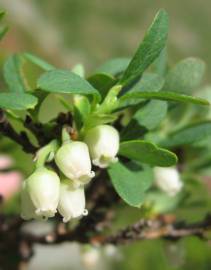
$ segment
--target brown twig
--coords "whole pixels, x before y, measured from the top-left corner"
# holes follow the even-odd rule
[[[30,141],[26,133],[25,132],[17,133],[9,122],[3,110],[0,110],[0,132],[5,136],[11,139],[17,143],[22,146],[24,152],[25,151],[26,153],[30,153],[34,154],[37,150],[37,146],[36,148]]]
[[[48,138],[46,138],[46,134],[45,134],[43,125],[40,123],[34,123],[32,119],[29,115],[27,115],[24,122],[24,126],[33,133],[37,140],[40,146],[43,146],[49,142]]]
[[[44,127],[44,125],[39,122],[34,122],[32,118],[28,115],[27,115],[25,120],[24,122],[24,126],[33,133],[36,138],[38,142],[40,147],[41,147],[45,145],[50,141],[55,138],[60,137],[62,128],[65,125],[72,126],[72,115],[69,113],[61,113],[56,117],[58,118],[54,119],[50,125],[46,125],[46,127]]]
[[[141,240],[149,240],[154,239],[163,238],[171,240],[178,240],[185,237],[191,236],[195,236],[205,240],[205,233],[211,229],[211,215],[207,215],[203,221],[190,224],[184,222],[180,222],[172,223],[165,220],[167,219],[162,218],[151,220],[141,220],[131,226],[129,226],[115,235],[107,237],[103,240],[103,245],[108,243],[117,245],[118,244],[126,244],[134,241]]]
[[[195,236],[201,239],[206,239],[205,234],[211,230],[211,215],[208,215],[203,221],[194,223],[188,224],[184,222],[167,222],[165,216],[160,217],[156,219],[148,220],[143,219],[132,225],[128,227],[114,235],[105,237],[105,236],[98,234],[93,235],[87,227],[87,233],[82,230],[78,230],[69,231],[65,228],[63,224],[59,224],[52,233],[46,235],[40,236],[29,234],[23,233],[19,236],[19,240],[30,245],[37,243],[48,245],[56,244],[68,241],[76,241],[80,243],[88,243],[100,245],[111,244],[118,245],[127,244],[136,241],[144,240],[161,239],[161,238],[173,241],[178,240],[185,237],[191,236]]]
[[[27,116],[23,124],[26,128],[32,132],[37,139],[38,143],[40,147],[43,146],[56,137],[60,137],[61,132],[63,125],[67,124],[71,126],[72,122],[72,117],[70,113],[60,113],[56,119],[54,119],[54,124],[51,129],[46,131],[41,123],[35,123],[30,116]],[[34,146],[29,139],[25,131],[19,132],[21,133],[16,132],[12,126],[9,122],[6,116],[6,115],[2,109],[0,109],[0,133],[16,142],[18,144],[22,146],[23,151],[27,153],[34,154],[38,149],[38,147]]]

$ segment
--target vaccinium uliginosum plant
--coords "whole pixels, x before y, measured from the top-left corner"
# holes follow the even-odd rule
[[[182,146],[194,144],[202,139],[203,130],[211,133],[211,123],[207,122],[208,118],[207,110],[202,111],[202,105],[209,105],[208,101],[201,98],[190,95],[199,88],[205,67],[204,62],[196,58],[188,58],[180,62],[172,68],[168,66],[166,50],[166,44],[168,32],[168,14],[160,9],[136,52],[132,58],[119,58],[108,61],[96,70],[92,75],[86,76],[83,68],[80,64],[71,69],[58,69],[32,54],[22,53],[13,55],[4,63],[3,74],[8,87],[6,92],[0,92],[0,105],[1,111],[0,128],[1,132],[23,146],[24,151],[35,154],[35,168],[30,176],[24,182],[22,186],[21,203],[21,216],[25,219],[46,219],[52,217],[58,212],[63,218],[64,223],[87,214],[85,199],[86,188],[92,185],[102,177],[102,173],[105,169],[113,187],[120,197],[130,206],[139,207],[148,203],[146,193],[151,194],[155,202],[153,179],[161,190],[172,196],[177,195],[184,185],[176,168],[177,156],[172,150],[186,151]],[[41,111],[45,104],[45,99],[53,96],[62,104],[67,113],[62,115],[53,103],[51,105],[59,116],[50,118],[47,123],[43,121]],[[19,123],[20,127],[23,131],[20,135],[14,131],[12,126],[15,121]],[[28,76],[25,69],[27,65],[34,72],[34,76]],[[194,122],[195,115],[201,122],[188,127],[187,124]],[[192,105],[186,105],[191,103],[200,105],[200,112]],[[206,122],[201,121],[205,118]]]

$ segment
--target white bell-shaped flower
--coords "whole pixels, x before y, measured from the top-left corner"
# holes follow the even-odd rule
[[[181,180],[180,175],[177,169],[173,167],[166,168],[160,167],[156,167],[154,168],[155,182],[156,184],[159,188],[170,196],[174,196],[179,192],[180,192],[183,186],[183,184]]]
[[[43,167],[37,169],[26,181],[26,187],[32,202],[35,208],[36,208],[35,213],[36,215],[48,218],[48,217],[52,217],[55,215],[59,200],[60,184],[60,180],[56,173],[53,171]]]
[[[60,147],[55,156],[55,161],[60,170],[62,171],[64,175],[75,182],[79,186],[80,184],[84,184],[88,182],[93,178],[95,174],[91,169],[91,162],[87,145],[85,143],[77,141],[71,141],[65,143]]]
[[[26,182],[24,181],[22,185],[21,196],[21,217],[25,220],[29,220],[35,218],[36,218],[35,210],[36,210],[35,206],[34,206],[30,197],[27,189],[26,188]]]
[[[93,164],[101,168],[105,168],[109,166],[109,164],[118,161],[118,159],[116,156],[118,152],[119,148],[119,134],[117,130],[111,126],[107,125],[100,125],[98,126],[93,128],[88,131],[85,137],[85,141],[88,145]]]
[[[85,208],[85,198],[84,189],[85,188],[81,187],[75,189],[71,184],[69,181],[63,181],[60,186],[60,197],[59,201],[58,208],[59,213],[63,216],[63,222],[68,222],[70,219],[79,217],[83,215],[87,215],[89,213],[88,212]]]

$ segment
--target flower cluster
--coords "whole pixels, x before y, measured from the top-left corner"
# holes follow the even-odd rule
[[[38,150],[36,165],[36,169],[32,175],[23,182],[21,198],[21,217],[27,220],[35,218],[36,219],[46,219],[54,216],[57,211],[63,216],[63,221],[67,223],[70,219],[79,217],[88,213],[85,207],[85,200],[84,187],[96,174],[91,170],[92,164],[101,168],[106,168],[112,163],[118,160],[116,156],[119,149],[119,135],[117,130],[111,126],[107,125],[99,125],[87,131],[84,137],[84,141],[72,141],[67,132],[63,134],[63,142],[61,146],[58,146],[58,142],[54,141],[39,151]],[[45,162],[53,157],[60,172],[59,176],[55,171],[46,167]]]

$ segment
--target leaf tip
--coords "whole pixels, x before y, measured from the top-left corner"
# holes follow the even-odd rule
[[[164,16],[169,17],[168,14],[168,12],[163,8],[162,8],[158,10],[157,15],[158,16],[159,15],[160,16]]]

